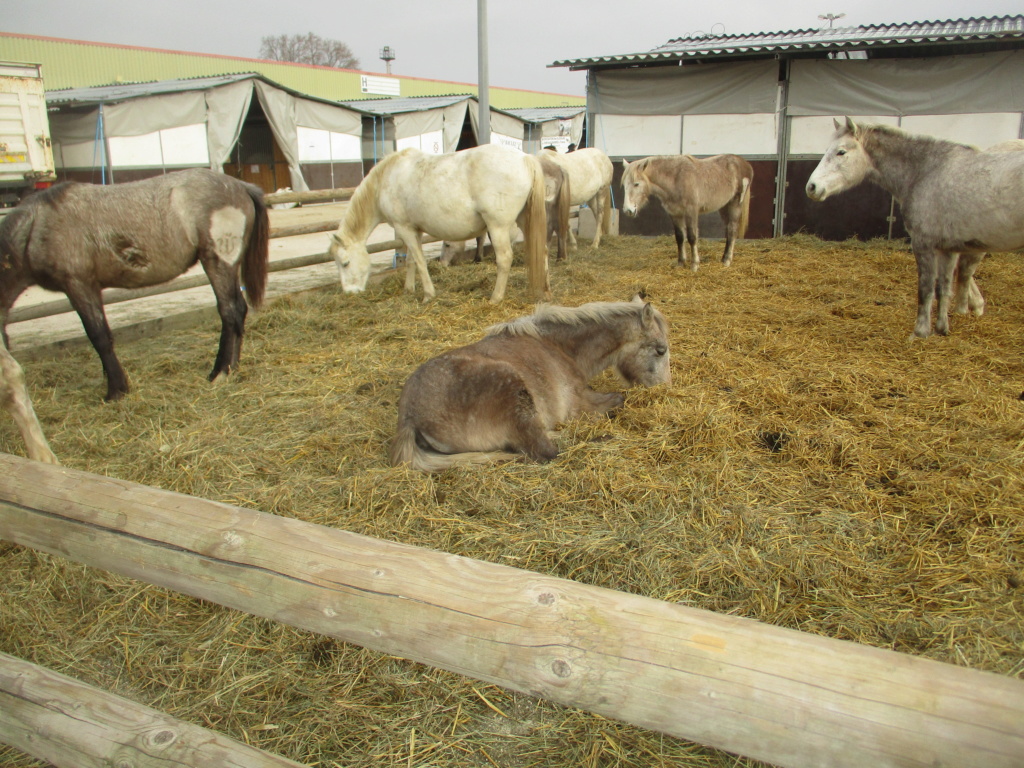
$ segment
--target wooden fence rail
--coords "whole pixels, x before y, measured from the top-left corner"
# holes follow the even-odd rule
[[[251,747],[207,729],[180,721],[160,712],[0,652],[0,740],[36,758],[60,767],[75,768],[166,768],[170,766],[215,766],[219,768],[302,768],[301,764]]]
[[[526,571],[358,535],[0,453],[0,538],[278,621],[700,743],[785,766],[1017,768],[1024,753],[1024,681],[586,585]]]

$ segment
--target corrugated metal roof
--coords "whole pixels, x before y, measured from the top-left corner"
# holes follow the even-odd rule
[[[188,79],[177,79],[143,83],[122,83],[111,85],[47,91],[46,100],[48,104],[115,102],[156,95],[209,89],[261,76],[255,73],[241,73]]]
[[[578,106],[572,107],[567,106],[563,107],[550,107],[516,108],[505,110],[527,122],[543,122],[556,119],[569,119],[585,111],[585,106]]]
[[[998,17],[974,18],[944,21],[930,21],[888,25],[877,25],[734,35],[720,35],[704,34],[677,38],[646,52],[561,60],[548,66],[580,69],[593,67],[667,62],[685,59],[766,56],[818,51],[822,52],[864,50],[880,47],[937,44],[953,45],[982,41],[1011,41],[1024,43],[1024,15]]]
[[[378,115],[390,115],[444,108],[468,99],[475,99],[475,95],[467,94],[460,95],[401,97],[349,100],[338,102],[341,104],[362,111]]]
[[[101,103],[116,103],[133,99],[165,94],[211,89],[250,79],[259,80],[299,98],[335,106],[344,106],[352,111],[365,112],[366,110],[343,103],[308,95],[282,85],[258,73],[235,73],[214,76],[165,80],[142,83],[121,83],[113,85],[46,91],[45,98],[48,106],[57,108],[95,105]]]

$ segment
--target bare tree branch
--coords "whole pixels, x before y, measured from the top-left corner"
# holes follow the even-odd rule
[[[274,35],[262,37],[259,58],[270,60],[306,64],[338,68],[359,68],[359,62],[347,44],[340,41],[322,38],[311,32],[304,35]]]

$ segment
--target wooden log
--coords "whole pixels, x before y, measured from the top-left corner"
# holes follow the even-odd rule
[[[173,768],[177,766],[217,766],[221,768],[301,768],[302,764],[253,748],[211,730],[180,721],[160,712],[9,655],[0,653],[0,741],[60,768],[109,768],[113,766],[130,766],[134,768]]]
[[[1024,684],[1019,680],[586,585],[503,566],[404,545],[0,454],[0,537],[244,611],[697,742],[785,766],[1019,768],[1024,750]]]
[[[165,283],[138,289],[109,289],[103,292],[102,298],[105,306],[132,300],[171,293],[209,285],[209,281],[205,273],[201,273],[177,278]],[[73,311],[73,307],[67,299],[57,299],[52,301],[12,308],[8,315],[8,323],[16,323]],[[268,269],[270,273],[326,263],[332,259],[326,252],[269,262]],[[405,249],[405,244],[400,240],[389,240],[368,245],[367,250],[370,254],[396,249]],[[436,238],[427,238],[422,241],[423,245],[438,242]]]
[[[268,193],[263,197],[267,205],[294,202],[302,203],[311,202],[342,201],[350,200],[356,188],[340,188],[298,192],[293,191]]]

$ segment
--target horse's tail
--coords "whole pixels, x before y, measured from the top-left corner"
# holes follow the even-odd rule
[[[538,158],[527,155],[526,159],[532,174],[532,185],[523,212],[523,230],[528,290],[532,298],[547,298],[550,294],[547,254],[547,226],[544,176],[542,167]]]
[[[443,454],[423,449],[417,441],[416,429],[412,424],[400,417],[400,422],[396,434],[391,443],[389,456],[392,466],[407,465],[416,470],[430,473],[439,472],[457,465],[476,464],[519,458],[519,454],[503,452],[471,452],[455,454]]]
[[[749,221],[749,215],[751,196],[752,176],[743,176],[741,179],[741,201],[742,203],[740,220],[738,225],[737,238],[742,239],[745,237]]]
[[[268,210],[261,190],[257,187],[246,184],[246,190],[252,200],[255,211],[255,219],[246,250],[242,258],[241,273],[249,303],[258,309],[264,298],[268,273],[269,249],[269,234],[270,228]]]
[[[557,232],[558,258],[566,258],[568,234],[570,225],[571,195],[570,181],[568,173],[563,172],[561,185],[555,203],[555,208],[557,215]]]

